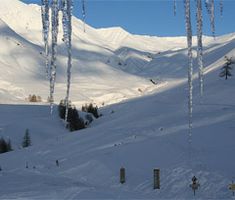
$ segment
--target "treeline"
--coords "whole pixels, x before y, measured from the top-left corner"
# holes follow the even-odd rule
[[[73,105],[72,104],[70,100],[68,108],[67,127],[70,131],[74,131],[86,128],[93,120],[93,117],[97,118],[101,116],[98,112],[98,107],[91,104],[87,104],[84,106],[82,106],[82,111],[87,113],[85,116],[85,120],[81,117],[80,117],[78,112],[75,106]],[[65,100],[61,100],[59,105],[58,108],[59,117],[64,120],[65,120],[66,109]]]
[[[42,102],[42,100],[41,96],[33,94],[32,96],[31,94],[27,97],[29,98],[26,98],[27,101],[32,102]]]

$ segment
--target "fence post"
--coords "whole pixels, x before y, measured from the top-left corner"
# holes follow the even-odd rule
[[[160,169],[154,169],[154,189],[160,189]]]
[[[123,184],[124,184],[126,180],[125,179],[125,168],[122,167],[120,170],[120,183]]]

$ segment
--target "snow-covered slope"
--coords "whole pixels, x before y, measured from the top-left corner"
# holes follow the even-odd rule
[[[91,127],[75,133],[67,133],[63,128],[57,116],[49,117],[45,107],[25,106],[1,106],[1,131],[3,136],[12,138],[15,151],[1,155],[1,166],[3,170],[0,174],[2,180],[0,184],[2,191],[0,195],[2,199],[121,199],[153,199],[157,198],[164,199],[188,199],[195,198],[189,186],[192,176],[196,175],[202,185],[196,193],[196,198],[203,199],[229,199],[232,194],[227,188],[234,174],[235,163],[232,158],[235,151],[234,144],[234,119],[233,86],[235,82],[233,78],[227,81],[221,80],[218,76],[219,69],[207,75],[206,93],[201,104],[198,95],[194,95],[194,123],[192,147],[188,145],[187,126],[187,92],[185,84],[166,88],[153,95],[114,105],[102,109],[103,117],[95,121]],[[33,146],[27,149],[17,149],[26,128],[29,128]],[[153,187],[152,172],[153,168],[161,168],[161,189],[154,191]],[[124,185],[119,184],[119,167],[125,167],[127,180]],[[56,160],[59,160],[59,167],[56,166]],[[28,162],[29,168],[24,168]],[[11,117],[14,110],[14,118]]]
[[[187,52],[185,48],[185,37],[165,38],[133,35],[120,28],[95,29],[87,25],[87,32],[83,32],[81,21],[74,18],[73,49],[73,74],[71,100],[78,105],[90,102],[108,105],[101,109],[103,116],[95,121],[86,129],[72,133],[68,133],[56,112],[50,117],[48,105],[29,105],[23,99],[30,94],[36,93],[46,99],[48,95],[48,83],[44,75],[44,57],[41,36],[40,7],[33,5],[26,5],[17,0],[1,0],[0,15],[0,70],[0,102],[5,104],[0,105],[0,135],[12,142],[14,151],[0,155],[0,189],[0,199],[194,199],[230,199],[232,195],[227,186],[235,176],[235,163],[233,159],[235,150],[234,139],[234,122],[235,118],[234,89],[235,81],[233,76],[226,81],[218,76],[221,67],[224,63],[224,56],[235,57],[234,33],[216,38],[204,37],[205,51],[204,59],[206,70],[204,98],[200,99],[197,76],[196,58],[194,67],[193,124],[192,147],[188,143],[187,96]],[[65,96],[65,70],[66,56],[60,34],[56,99],[58,101]],[[161,168],[161,190],[153,190],[153,168]],[[20,148],[25,129],[29,129],[33,146],[25,149]],[[196,175],[201,185],[195,196],[189,186],[193,175]],[[119,184],[119,170],[122,166],[126,168],[126,184]],[[156,85],[152,84],[149,79],[156,81]],[[55,165],[59,160],[59,168]],[[194,48],[194,58],[196,53]]]
[[[167,58],[173,54],[178,55],[185,47],[185,37],[166,38],[134,35],[127,32],[121,28],[95,29],[86,24],[86,34],[83,30],[83,23],[79,20],[73,17],[73,50],[72,87],[71,98],[74,103],[79,106],[85,103],[93,102],[99,105],[113,103],[152,92],[158,87],[149,81],[149,75],[156,75],[163,65],[159,61],[159,55],[166,55]],[[1,73],[2,91],[4,95],[0,97],[0,102],[16,102],[20,101],[23,103],[29,94],[36,93],[46,101],[49,94],[49,90],[48,81],[45,75],[45,61],[43,47],[41,28],[41,14],[39,6],[32,4],[28,5],[23,3],[18,0],[1,0],[0,17],[4,31],[0,31],[1,42],[4,52],[0,54],[0,62],[3,63],[1,69],[3,73]],[[66,83],[66,55],[65,46],[62,40],[62,29],[60,21],[59,35],[57,78],[55,92],[55,100],[58,101],[65,97]],[[204,44],[210,44],[214,40],[209,37],[205,37]],[[182,67],[181,63],[177,64],[176,68]],[[6,54],[6,52],[17,52],[13,54]],[[151,70],[157,70],[152,74]],[[159,64],[155,68],[155,63]],[[39,91],[34,91],[36,87]],[[8,72],[8,76],[4,75]]]
[[[1,69],[2,70],[1,77],[2,84],[5,89],[4,94],[0,99],[1,102],[14,101],[19,101],[23,102],[28,95],[34,93],[41,96],[46,101],[49,93],[48,81],[45,77],[45,62],[42,39],[41,26],[40,7],[35,5],[27,5],[17,0],[10,1],[2,0],[0,9],[1,29],[0,33],[2,48],[5,51],[0,54],[0,62],[3,63]],[[146,92],[150,92],[155,89],[147,79],[126,73],[118,68],[108,64],[107,61],[110,57],[119,59],[114,52],[108,47],[108,43],[102,35],[99,35],[98,31],[87,25],[85,34],[83,31],[81,21],[74,18],[73,21],[74,26],[73,31],[73,50],[72,89],[71,98],[74,103],[80,106],[85,103],[93,102],[99,105],[104,103],[107,104],[118,102],[124,99],[140,96]],[[60,28],[58,52],[56,93],[55,98],[57,102],[65,96],[66,84],[66,55],[65,46],[62,41],[61,22],[60,23]],[[13,88],[17,91],[14,96]],[[5,88],[6,84],[12,86]],[[4,72],[11,74],[7,76]],[[36,87],[39,91],[34,91]],[[112,64],[118,66],[118,63]],[[16,52],[11,54],[10,52]]]

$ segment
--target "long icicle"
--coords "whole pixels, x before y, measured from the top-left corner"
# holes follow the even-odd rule
[[[64,39],[67,49],[68,56],[67,67],[67,88],[65,100],[66,109],[65,116],[65,122],[67,122],[68,118],[69,100],[70,89],[71,79],[72,58],[71,51],[72,47],[71,43],[72,27],[72,13],[73,5],[72,0],[63,0],[64,5],[63,6],[63,25],[64,35]]]
[[[191,21],[190,4],[190,0],[184,0],[185,8],[185,15],[186,29],[187,37],[188,55],[188,91],[189,89],[188,98],[188,113],[189,131],[189,143],[191,147],[192,139],[192,119],[193,101],[193,95],[192,97],[193,91],[192,77],[193,75],[193,66],[192,47],[192,34]]]
[[[197,0],[197,11],[196,15],[197,19],[197,58],[199,69],[199,77],[200,95],[202,99],[204,88],[204,75],[203,58],[203,53],[202,36],[202,28],[203,24],[202,13],[202,2],[201,0]]]
[[[85,5],[85,0],[82,0],[82,10],[83,24],[83,29],[85,33],[86,31],[86,29],[85,24],[86,26],[85,21],[86,14]]]
[[[205,0],[205,6],[208,14],[210,15],[210,0]]]
[[[223,14],[223,0],[220,0],[219,4],[220,6],[220,15],[222,18]]]
[[[173,7],[174,9],[174,16],[176,16],[176,11],[177,7],[176,4],[176,0],[174,0],[173,4],[174,3]]]
[[[53,0],[52,3],[51,9],[52,11],[51,21],[52,27],[52,41],[51,58],[50,75],[50,102],[51,114],[53,113],[54,97],[55,82],[56,76],[56,62],[57,46],[58,28],[58,15],[59,9],[58,0]]]
[[[213,37],[215,37],[215,18],[214,14],[215,14],[214,4],[214,0],[211,0],[211,16],[210,17],[211,29]]]
[[[46,77],[49,78],[49,73],[50,75],[49,68],[49,40],[48,42],[49,34],[49,28],[50,24],[49,19],[49,0],[41,0],[42,5],[41,8],[42,21],[43,35],[44,46],[45,50],[46,62]]]
[[[215,13],[214,4],[214,0],[206,0],[205,3],[207,11],[210,17],[210,24],[211,28],[212,36],[215,37],[215,19],[214,21],[215,17],[214,15]]]

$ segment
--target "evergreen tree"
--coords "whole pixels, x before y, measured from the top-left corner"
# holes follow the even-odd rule
[[[22,147],[24,148],[30,146],[31,146],[31,139],[29,134],[29,130],[27,129],[26,128],[25,134],[23,138]]]
[[[58,108],[59,115],[61,119],[65,119],[65,105],[64,100],[61,100],[59,105]]]
[[[82,106],[82,110],[83,112],[87,112],[93,114],[95,118],[101,117],[100,116],[98,112],[98,108],[96,105],[95,108],[91,102],[88,106],[87,104],[84,106]]]
[[[69,108],[68,117],[69,127],[71,132],[72,131],[79,130],[85,128],[85,124],[82,118],[80,118],[76,108]]]
[[[232,59],[233,58],[229,58],[225,56],[226,63],[224,65],[221,69],[222,70],[220,74],[218,75],[221,77],[225,77],[225,79],[226,81],[228,77],[233,75],[231,73],[232,67],[229,65],[233,64]]]
[[[79,117],[78,111],[77,110],[75,106],[72,107],[71,101],[70,103],[69,101],[68,114],[67,120],[68,124],[67,128],[69,128],[71,132],[72,131],[73,131],[85,128],[85,124],[83,119]],[[65,120],[65,116],[66,110],[65,100],[61,100],[59,105],[58,108],[60,118]]]
[[[3,139],[5,138],[1,138],[0,141],[0,153],[3,153],[8,152],[8,147],[7,142]]]

